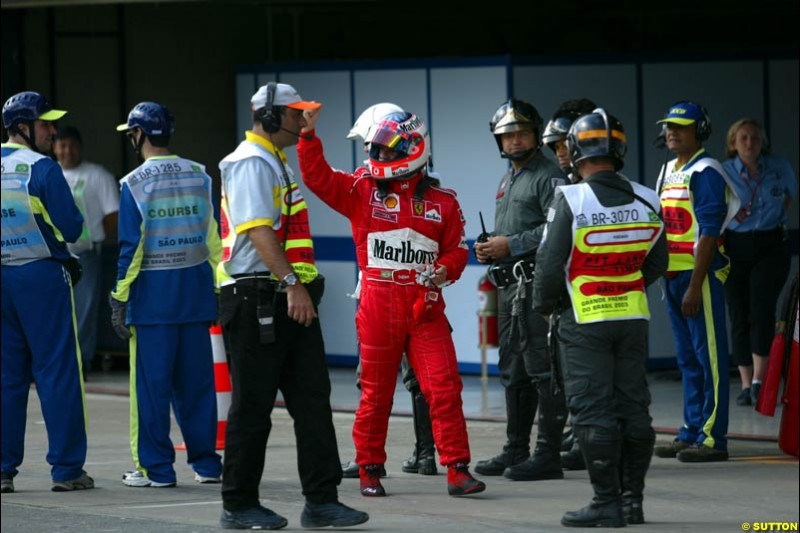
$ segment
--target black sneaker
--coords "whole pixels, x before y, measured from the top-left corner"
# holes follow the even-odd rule
[[[678,453],[690,447],[689,443],[680,440],[676,438],[673,442],[663,445],[654,446],[654,455],[661,458],[675,458]]]
[[[285,518],[258,504],[258,506],[243,510],[235,511],[228,511],[223,509],[220,520],[220,524],[223,529],[258,529],[275,530],[283,528],[289,523]]]
[[[365,512],[358,511],[338,502],[319,504],[308,502],[306,503],[301,515],[301,525],[305,528],[318,528],[330,526],[335,527],[348,527],[358,525],[369,521],[369,515]]]
[[[751,393],[751,388],[749,387],[742,390],[736,399],[736,404],[739,406],[751,406],[753,403]]]
[[[15,489],[13,480],[13,476],[10,474],[2,474],[0,477],[0,493],[11,493],[15,492]]]
[[[702,444],[698,444],[682,451],[677,454],[677,459],[682,462],[694,463],[701,462],[712,462],[727,461],[729,457],[727,450],[720,450],[706,446]]]
[[[501,476],[507,467],[523,462],[529,458],[529,454],[526,454],[513,457],[505,451],[489,459],[478,461],[474,469],[476,473],[486,476]]]

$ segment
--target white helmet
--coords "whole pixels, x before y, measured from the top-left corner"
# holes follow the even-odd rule
[[[394,104],[385,102],[372,105],[364,110],[355,122],[347,135],[347,139],[354,140],[360,138],[366,142],[371,128],[378,124],[386,116],[393,113],[401,113],[405,111],[402,108]]]

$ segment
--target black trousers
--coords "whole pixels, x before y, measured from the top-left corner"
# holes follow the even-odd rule
[[[278,390],[282,392],[289,414],[293,419],[297,446],[298,466],[303,495],[312,503],[326,503],[335,501],[342,474],[330,404],[330,383],[319,321],[315,320],[308,328],[288,318],[286,293],[275,293],[273,284],[262,281],[240,282],[223,288],[221,296],[221,320],[231,348],[232,402],[228,416],[222,490],[223,506],[228,511],[248,509],[259,504],[259,487],[264,467],[267,443],[272,425],[270,417]],[[274,301],[276,341],[269,344],[261,343],[256,312],[257,305]],[[313,300],[318,303],[323,290],[321,281],[306,285]]]
[[[512,302],[517,290],[517,285],[498,289],[498,313],[499,357],[498,366],[502,385],[507,388],[517,388],[530,386],[533,378],[549,376],[551,366],[547,344],[548,323],[542,316],[531,309],[533,283],[526,283],[525,288],[526,296],[522,311],[525,315],[524,320],[527,339],[523,346],[517,339],[512,339],[511,331],[512,327]]]
[[[767,357],[775,333],[776,311],[777,300],[788,276],[791,261],[787,242],[781,228],[775,230],[760,232],[726,232],[725,241],[726,250],[731,260],[731,270],[725,285],[726,296],[731,324],[731,335],[732,361],[739,366],[753,366],[752,353]]]
[[[640,319],[634,320],[624,320],[577,325],[571,307],[561,313],[559,329],[560,357],[568,406],[574,426],[598,426],[612,430],[621,429],[624,438],[645,439],[652,434],[652,420],[648,412],[651,398],[646,378],[646,363],[648,355],[648,321]]]

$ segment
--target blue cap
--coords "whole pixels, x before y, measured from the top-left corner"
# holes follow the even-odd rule
[[[684,126],[703,120],[704,114],[701,106],[691,102],[679,102],[671,107],[664,119],[657,121],[658,124],[663,123],[672,123]]]

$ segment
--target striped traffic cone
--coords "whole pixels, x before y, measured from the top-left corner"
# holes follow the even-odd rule
[[[214,377],[216,393],[217,409],[217,431],[216,450],[224,450],[225,446],[225,437],[227,422],[227,416],[231,401],[232,388],[224,344],[222,328],[219,324],[210,327],[209,331],[211,340],[214,366]],[[175,446],[176,450],[186,450],[185,442]]]

